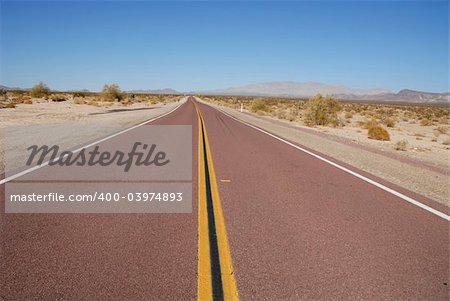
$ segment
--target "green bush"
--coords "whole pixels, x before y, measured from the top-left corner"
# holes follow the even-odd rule
[[[336,126],[339,124],[338,115],[337,115],[342,109],[341,105],[334,97],[330,96],[323,96],[319,94],[312,98],[306,103],[305,108],[305,123],[310,126],[319,125],[331,125]]]
[[[101,93],[102,99],[105,101],[120,101],[125,98],[125,93],[121,91],[118,85],[116,84],[109,84],[111,85],[105,84]]]
[[[34,86],[33,87],[30,91],[30,95],[35,98],[41,98],[46,96],[50,93],[50,89],[42,82],[40,82]]]

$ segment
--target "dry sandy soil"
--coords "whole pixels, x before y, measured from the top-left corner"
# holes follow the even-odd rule
[[[137,103],[125,106],[119,103],[99,103],[98,106],[83,104],[76,104],[71,100],[60,102],[54,102],[46,100],[33,100],[33,104],[17,104],[15,108],[8,108],[0,109],[0,166],[0,173],[7,171],[13,171],[22,166],[24,161],[20,159],[24,154],[20,151],[33,144],[59,145],[62,149],[69,149],[108,135],[170,111],[186,99],[180,97],[180,102],[158,103],[154,104],[144,103]]]
[[[450,206],[449,175],[450,146],[446,143],[450,140],[449,132],[440,134],[436,130],[436,126],[421,126],[420,124],[399,120],[394,127],[388,129],[391,136],[391,141],[381,141],[368,139],[367,130],[358,126],[358,121],[365,119],[356,113],[344,127],[337,128],[320,126],[312,127],[305,126],[298,120],[290,121],[270,116],[261,116],[244,109],[241,113],[238,105],[233,107],[219,102],[209,100],[208,103],[239,119],[264,129],[277,135],[370,173],[390,182],[446,205]],[[400,151],[395,149],[396,142],[402,140],[407,141],[406,151]]]

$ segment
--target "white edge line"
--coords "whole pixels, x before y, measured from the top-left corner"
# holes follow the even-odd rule
[[[172,110],[168,112],[148,120],[115,133],[96,141],[72,151],[73,154],[77,153],[83,149],[88,148],[97,144],[105,141],[122,134],[137,128],[147,123],[154,121],[170,114],[176,110],[186,102],[182,102]],[[50,161],[46,161],[39,165],[34,166],[11,176],[7,177],[0,181],[0,185],[4,184],[10,181],[29,173],[48,165]],[[61,157],[59,156],[53,160],[57,160]]]
[[[362,180],[398,197],[429,212],[438,216],[450,222],[450,216],[418,201],[399,192],[388,187],[373,180],[351,170],[316,154],[303,148],[262,129],[239,119],[223,111],[222,109],[216,108],[218,110],[229,117],[235,120],[259,131],[269,136],[287,144],[318,159],[327,163]]]

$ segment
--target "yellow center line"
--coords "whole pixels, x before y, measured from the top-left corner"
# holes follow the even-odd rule
[[[200,110],[196,103],[194,103],[197,112],[198,120],[199,135],[198,150],[198,178],[199,182],[198,197],[198,300],[213,300],[213,296],[211,268],[210,247],[208,222],[206,188],[205,158],[204,147],[206,150],[206,159],[208,163],[209,171],[209,177],[212,200],[213,204],[214,216],[221,273],[223,296],[224,300],[239,300],[238,293],[226,230],[224,217],[221,204],[212,156],[205,124]],[[205,141],[205,145],[203,145],[203,137]]]

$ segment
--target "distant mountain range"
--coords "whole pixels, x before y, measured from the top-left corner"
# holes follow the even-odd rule
[[[165,89],[147,90],[134,90],[128,91],[129,93],[144,94],[183,94],[171,88],[165,88]]]
[[[418,91],[406,89],[402,89],[397,93],[386,93],[375,95],[363,95],[359,96],[353,95],[336,95],[337,98],[349,100],[365,100],[393,102],[425,103],[434,104],[445,103],[450,104],[450,92],[442,93],[437,93]]]
[[[446,103],[450,103],[450,93],[436,93],[419,91],[404,89],[396,93],[385,89],[356,89],[344,86],[335,85],[316,82],[267,82],[217,90],[199,91],[187,92],[186,94],[220,95],[235,96],[255,96],[278,97],[308,98],[317,94],[332,95],[339,99],[348,100],[391,102],[426,103],[433,104]],[[148,90],[134,90],[128,91],[129,93],[156,94],[185,94],[174,89],[166,88],[167,89]],[[20,90],[20,88],[11,88],[6,86],[0,85],[0,89],[7,90]],[[25,91],[30,89],[21,89]]]
[[[367,90],[359,89],[355,89],[347,87],[321,83],[317,82],[307,82],[303,83],[293,82],[267,82],[265,83],[261,83],[253,84],[221,90],[209,91],[210,93],[225,94],[254,95],[277,96],[309,97],[319,93],[327,95],[345,95],[349,94],[354,95],[376,95],[391,92],[383,89],[371,89]]]
[[[299,98],[307,98],[319,93],[325,95],[332,95],[339,99],[350,100],[367,100],[393,102],[430,103],[450,103],[450,93],[436,93],[417,91],[405,89],[397,93],[383,89],[356,89],[342,86],[313,82],[298,83],[296,82],[267,82],[236,87],[220,90],[203,91],[199,94],[227,95],[246,96],[290,97]]]
[[[28,90],[30,89],[26,89],[15,87],[9,87],[2,85],[0,85],[0,90]]]

